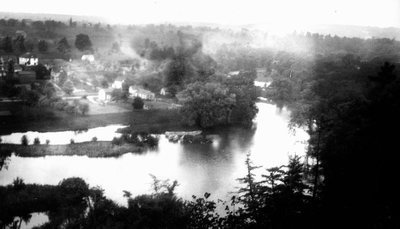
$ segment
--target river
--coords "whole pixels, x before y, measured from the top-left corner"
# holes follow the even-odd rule
[[[161,179],[177,180],[180,184],[176,190],[177,194],[184,199],[190,199],[192,195],[201,195],[208,191],[213,199],[227,199],[231,192],[240,186],[236,179],[245,175],[246,168],[245,163],[246,153],[251,151],[251,158],[255,165],[261,165],[265,168],[287,164],[289,154],[304,155],[306,144],[308,137],[305,131],[298,129],[294,132],[288,128],[290,112],[285,109],[279,109],[274,105],[266,103],[258,103],[259,112],[255,120],[255,128],[251,130],[246,130],[239,128],[230,128],[219,131],[212,144],[189,144],[171,143],[161,134],[158,149],[139,154],[128,153],[116,158],[91,158],[84,156],[56,156],[34,157],[20,157],[13,155],[9,158],[7,169],[3,168],[0,174],[0,185],[8,185],[17,177],[23,178],[26,183],[51,184],[58,184],[62,179],[70,177],[81,177],[92,186],[101,186],[105,191],[105,195],[122,205],[126,205],[126,200],[123,196],[123,190],[129,191],[134,195],[150,193],[152,180],[149,174],[152,174]],[[99,135],[99,129],[91,130],[82,135],[79,141],[91,140],[91,136],[87,133],[95,133],[99,139],[112,139],[116,134],[114,129],[119,125],[112,125],[113,131],[103,132]],[[60,140],[49,139],[51,143],[65,144],[71,137],[69,131],[64,139],[56,138]],[[14,139],[20,139],[20,134],[14,134]],[[47,133],[46,138],[51,138],[51,134]],[[4,141],[12,141],[4,136]],[[260,172],[266,170],[260,168]],[[109,133],[110,137],[104,134]]]

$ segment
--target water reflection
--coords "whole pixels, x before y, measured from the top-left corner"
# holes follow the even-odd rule
[[[31,213],[31,218],[27,221],[23,221],[20,228],[23,229],[30,229],[34,227],[40,226],[49,221],[49,219],[46,213],[42,213],[38,212],[40,213]]]
[[[288,124],[290,112],[285,109],[278,110],[274,105],[263,103],[258,103],[259,113],[255,121],[257,127],[251,131],[238,128],[232,128],[220,130],[213,144],[191,144],[185,145],[169,142],[164,136],[160,136],[159,146],[157,149],[140,154],[126,154],[116,158],[89,158],[85,156],[50,156],[35,158],[23,158],[13,155],[9,158],[8,169],[0,172],[0,185],[9,184],[18,176],[23,178],[26,183],[56,184],[62,179],[75,176],[82,177],[92,186],[100,185],[105,191],[105,195],[121,204],[125,204],[126,199],[123,198],[123,190],[128,190],[134,195],[149,193],[152,181],[149,174],[153,174],[161,179],[178,180],[181,185],[176,190],[180,196],[186,199],[190,199],[192,195],[201,195],[205,192],[210,192],[214,198],[227,199],[227,194],[232,191],[239,185],[236,179],[245,175],[246,168],[244,163],[247,152],[251,151],[254,164],[266,167],[281,165],[287,163],[289,154],[303,154],[306,146],[302,141],[307,140],[307,134],[301,129],[296,130],[296,136],[289,131]]]
[[[72,131],[46,132],[40,132],[30,131],[23,133],[14,133],[7,135],[0,136],[2,140],[2,143],[21,144],[21,139],[23,135],[27,136],[29,140],[29,144],[33,144],[34,138],[38,138],[43,145],[48,139],[50,145],[58,145],[69,144],[71,139],[73,139],[75,143],[91,141],[93,137],[97,137],[97,141],[111,141],[115,137],[119,137],[122,135],[116,132],[118,129],[126,127],[122,125],[109,125],[109,126],[93,128],[88,130]]]

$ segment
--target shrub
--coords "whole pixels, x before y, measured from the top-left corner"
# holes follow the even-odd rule
[[[50,141],[48,138],[46,141],[46,145],[49,145]]]
[[[135,109],[143,109],[144,105],[144,103],[142,99],[143,98],[137,97],[135,97],[132,104],[134,110]]]
[[[34,145],[40,145],[40,140],[37,136],[34,140]]]
[[[92,140],[92,142],[97,142],[97,137],[93,137]]]
[[[114,145],[121,145],[123,140],[121,139],[123,138],[119,138],[115,137],[113,138],[111,143]]]
[[[89,105],[86,103],[79,103],[78,106],[78,108],[82,115],[85,115],[89,110]]]
[[[70,144],[74,144],[75,143],[74,139],[70,139]]]
[[[25,146],[27,146],[29,144],[29,140],[26,135],[23,135],[21,139],[21,144]]]
[[[54,106],[55,106],[56,109],[60,110],[64,110],[65,108],[68,104],[68,102],[64,101],[59,101],[57,102],[56,102]]]
[[[78,109],[76,106],[72,105],[68,105],[64,107],[64,110],[68,113],[77,113]]]

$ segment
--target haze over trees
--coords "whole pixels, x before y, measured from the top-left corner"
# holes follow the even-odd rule
[[[212,192],[185,202],[173,193],[177,184],[154,180],[154,193],[134,197],[126,193],[128,207],[123,207],[106,198],[101,188],[91,188],[80,178],[70,178],[55,186],[24,184],[19,178],[11,185],[0,187],[0,220],[5,225],[10,225],[16,216],[22,218],[31,212],[49,211],[50,221],[42,228],[53,228],[61,225],[67,228],[91,228],[103,226],[109,228],[134,227],[145,228],[400,228],[397,164],[397,133],[400,127],[398,119],[400,115],[400,43],[397,39],[343,37],[313,33],[295,33],[280,37],[244,29],[238,31],[206,27],[159,25],[117,27],[79,22],[34,21],[28,26],[24,21],[0,19],[0,25],[6,34],[15,34],[15,30],[22,28],[37,36],[29,46],[28,40],[7,35],[0,40],[0,50],[7,54],[39,49],[39,41],[49,40],[47,53],[55,50],[63,54],[75,51],[93,51],[102,45],[115,53],[124,53],[128,48],[137,59],[127,64],[133,71],[128,74],[127,81],[157,93],[164,87],[182,106],[181,110],[187,124],[201,129],[239,124],[250,127],[257,112],[256,101],[261,95],[280,107],[287,107],[291,112],[291,125],[305,128],[310,136],[305,163],[298,157],[291,157],[288,164],[262,171],[260,180],[254,174],[261,169],[250,160],[250,156],[246,159],[247,174],[238,180],[242,186],[231,200],[223,204],[210,199]],[[22,90],[20,97],[27,106],[39,104],[40,92]],[[86,105],[77,103],[73,106],[60,100],[54,105],[73,113],[87,114]],[[73,93],[75,83],[62,73],[59,83],[67,94]],[[118,75],[110,71],[98,85],[107,88]],[[256,78],[272,82],[268,88],[257,89],[253,83]],[[113,42],[117,33],[127,34],[128,46]],[[142,108],[144,103],[136,98],[133,107]],[[0,163],[2,169],[8,156],[5,151]],[[14,62],[5,66],[9,72],[14,72]],[[103,65],[112,68],[115,62],[105,61]],[[217,210],[221,205],[226,214],[222,217]],[[50,85],[45,95],[51,95],[53,91]],[[67,43],[75,38],[75,48]],[[28,145],[28,140],[21,139],[21,144]],[[114,145],[120,144],[120,139],[114,139]],[[37,66],[38,76],[42,69]],[[122,98],[121,93],[113,96]]]

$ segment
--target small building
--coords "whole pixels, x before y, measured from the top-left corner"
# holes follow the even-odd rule
[[[152,92],[144,89],[137,86],[130,86],[129,89],[129,96],[133,98],[135,97],[139,97],[146,100],[154,100],[155,98],[155,93]]]
[[[95,61],[94,55],[90,54],[86,54],[82,56],[81,59],[82,61],[86,61],[90,62],[90,63]]]
[[[160,95],[161,95],[165,96],[170,94],[167,89],[168,88],[162,88],[160,91]]]
[[[236,76],[240,74],[240,71],[232,71],[228,73],[227,77],[229,78],[233,76]]]
[[[107,88],[109,89],[100,89],[98,93],[98,98],[100,101],[107,102],[111,101],[112,97],[112,93],[113,89],[111,88]]]
[[[115,89],[122,89],[122,86],[125,81],[124,79],[118,77],[112,84],[111,87]]]
[[[29,52],[22,55],[20,56],[18,61],[20,65],[33,66],[34,66],[38,65],[39,61],[38,57],[35,55]]]

